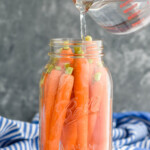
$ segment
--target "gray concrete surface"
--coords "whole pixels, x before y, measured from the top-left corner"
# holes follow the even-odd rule
[[[50,38],[67,37],[74,37],[78,38],[80,36],[79,13],[75,8],[71,0],[1,0],[0,3],[0,115],[13,119],[16,119],[29,121],[38,110],[38,84],[43,66],[45,65],[49,58],[47,54],[49,49],[48,45]],[[150,26],[134,34],[123,36],[116,36],[108,33],[102,29],[89,17],[87,17],[88,31],[89,34],[98,39],[102,39],[104,41],[105,49],[105,61],[111,71],[114,82],[114,111],[124,111],[129,110],[150,111],[150,35]]]

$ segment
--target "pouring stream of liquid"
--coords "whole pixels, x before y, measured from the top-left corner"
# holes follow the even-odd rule
[[[80,12],[80,25],[81,35],[81,39],[84,40],[86,35],[86,19],[85,16],[86,18],[86,13],[90,7],[93,3],[93,0],[87,0],[89,1],[85,0],[73,0],[73,1]]]

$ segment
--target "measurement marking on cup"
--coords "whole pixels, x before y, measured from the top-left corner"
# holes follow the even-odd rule
[[[125,1],[122,5],[121,3],[120,8],[122,8],[134,1],[135,0],[129,0]],[[121,1],[122,1],[123,0],[121,0]]]
[[[127,13],[133,10],[137,7],[138,4],[137,3],[133,4],[131,3],[136,0],[127,0],[119,6],[121,7],[119,8],[124,8],[126,6],[130,4],[131,6],[123,11],[125,13]],[[130,20],[134,18],[140,14],[141,12],[141,10],[137,10],[137,11],[130,14],[130,16],[128,16],[128,20]],[[122,1],[124,0],[120,0]]]
[[[124,13],[127,13],[133,10],[138,4],[137,3],[133,5],[130,5],[132,6],[124,10]]]
[[[144,18],[132,24],[132,27],[134,27],[138,25],[143,22]]]
[[[138,11],[132,14],[128,17],[128,20],[130,20],[134,18],[140,14],[141,12],[141,10],[138,10]]]
[[[144,18],[140,18],[140,13],[143,11],[140,9],[136,9],[138,5],[139,4],[135,1],[137,0],[121,0],[119,1],[123,2],[120,6],[120,8],[126,8],[123,10],[124,15],[125,14],[129,13],[129,15],[127,19],[129,20],[133,20],[132,19],[137,17],[138,16],[139,16],[139,20],[133,23],[132,22],[132,27],[136,26],[140,24],[144,21]],[[147,5],[149,5],[150,7],[150,0],[147,0]],[[131,13],[129,12],[134,11]],[[131,3],[134,2],[134,4]],[[124,7],[129,7],[127,8]]]

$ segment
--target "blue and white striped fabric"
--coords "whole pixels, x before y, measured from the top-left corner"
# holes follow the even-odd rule
[[[33,120],[32,123],[28,123],[17,121],[9,120],[5,118],[0,117],[0,150],[38,150],[38,143],[39,127],[38,122],[39,124],[39,117],[40,116],[36,115]]]
[[[142,112],[129,112],[125,113],[114,113],[113,128],[113,144],[114,150],[150,150],[150,113]]]
[[[114,113],[113,128],[113,149],[116,150],[150,150],[150,113],[142,112],[128,112],[124,113]],[[37,114],[31,123],[27,123],[18,121],[14,121],[6,119],[7,118],[0,117],[0,150],[38,150],[38,145],[39,125],[39,117]]]

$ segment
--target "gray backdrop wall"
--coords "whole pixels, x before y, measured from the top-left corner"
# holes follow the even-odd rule
[[[80,34],[79,13],[75,8],[71,0],[1,0],[0,3],[0,115],[14,119],[26,120],[29,121],[38,110],[38,84],[43,66],[45,65],[49,58],[47,54],[49,49],[48,45],[50,38],[67,37],[74,37],[79,38]],[[136,110],[145,111],[150,111],[150,35],[150,26],[134,34],[123,36],[116,36],[108,33],[95,24],[91,18],[87,17],[88,33],[95,37],[104,41],[105,51],[105,60],[111,71],[114,83],[114,111]]]

